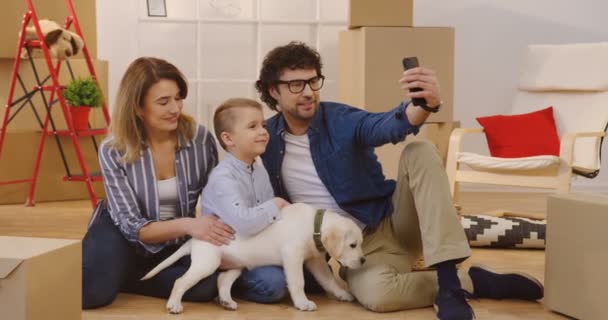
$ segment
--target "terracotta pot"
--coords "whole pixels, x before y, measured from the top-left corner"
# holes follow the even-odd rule
[[[87,130],[88,128],[88,124],[89,114],[91,110],[91,108],[86,106],[81,106],[79,107],[70,107],[74,128],[77,131]]]

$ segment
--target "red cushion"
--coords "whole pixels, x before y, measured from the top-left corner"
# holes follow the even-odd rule
[[[560,145],[553,114],[552,106],[545,109],[525,114],[513,115],[500,115],[476,118],[477,120],[484,129],[491,155],[495,157],[512,158],[542,155],[554,155],[559,156]]]

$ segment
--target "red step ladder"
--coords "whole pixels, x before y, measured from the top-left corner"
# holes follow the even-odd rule
[[[34,7],[31,0],[25,0],[28,9],[22,21],[7,99],[2,126],[0,130],[0,158],[6,135],[7,127],[12,119],[29,103],[41,127],[40,141],[31,178],[7,181],[0,181],[0,185],[23,183],[30,183],[29,190],[25,205],[33,207],[36,184],[38,178],[42,154],[47,136],[54,136],[66,171],[65,181],[73,181],[84,182],[88,191],[92,205],[96,207],[97,201],[92,182],[101,181],[101,175],[91,173],[88,168],[82,152],[81,143],[78,138],[84,136],[90,136],[96,153],[98,148],[95,136],[107,134],[110,121],[110,116],[104,100],[102,108],[106,126],[102,128],[89,128],[89,130],[75,131],[70,110],[63,96],[63,90],[66,86],[59,83],[59,76],[62,64],[66,64],[73,80],[74,76],[69,60],[52,60],[49,50],[44,41],[38,40],[25,40],[26,28],[31,22],[36,31],[37,39],[44,39]],[[22,62],[21,53],[23,49],[29,51],[34,48],[38,48],[42,50],[49,76],[41,80],[30,53],[28,58],[38,84],[31,90],[25,88],[18,72]],[[68,31],[73,26],[73,31],[82,38],[85,44],[82,50],[84,55],[90,76],[99,84],[96,73],[71,0],[64,0],[69,14],[65,19],[63,27]],[[73,146],[81,173],[75,174],[71,172],[59,136],[69,136]],[[67,129],[58,130],[51,114],[51,109],[56,103],[60,105]],[[46,113],[42,121],[32,102],[32,97],[41,93]],[[15,88],[18,83],[25,93],[22,97],[14,99]],[[50,79],[51,85],[43,85]]]

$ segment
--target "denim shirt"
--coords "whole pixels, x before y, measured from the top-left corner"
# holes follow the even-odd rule
[[[385,178],[380,164],[374,152],[374,148],[390,142],[394,144],[404,140],[409,133],[417,134],[419,127],[409,124],[405,110],[410,103],[405,102],[389,111],[381,113],[372,113],[343,104],[331,102],[321,102],[307,131],[310,142],[311,154],[314,165],[321,180],[341,208],[365,224],[368,228],[376,228],[383,218],[392,212],[393,208],[391,198],[396,186],[396,182]],[[281,175],[281,171],[285,150],[284,134],[285,122],[281,112],[267,120],[267,128],[270,138],[266,151],[261,157],[268,172],[276,195],[289,200],[288,193],[284,186]]]

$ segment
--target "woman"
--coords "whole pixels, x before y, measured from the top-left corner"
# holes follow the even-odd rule
[[[145,281],[138,280],[153,267],[173,252],[190,236],[218,245],[227,244],[233,237],[233,230],[215,217],[195,215],[195,206],[211,170],[217,163],[217,151],[214,138],[204,127],[198,126],[192,118],[182,113],[183,101],[187,95],[187,84],[181,72],[173,65],[163,60],[154,58],[140,58],[131,63],[121,81],[112,117],[111,135],[100,144],[99,157],[107,199],[97,206],[83,241],[83,308],[94,308],[110,304],[120,291],[163,298],[170,294],[174,281],[186,271],[190,264],[189,256],[184,258],[152,279]],[[216,274],[200,282],[185,294],[184,299],[191,301],[209,301],[217,295]]]

